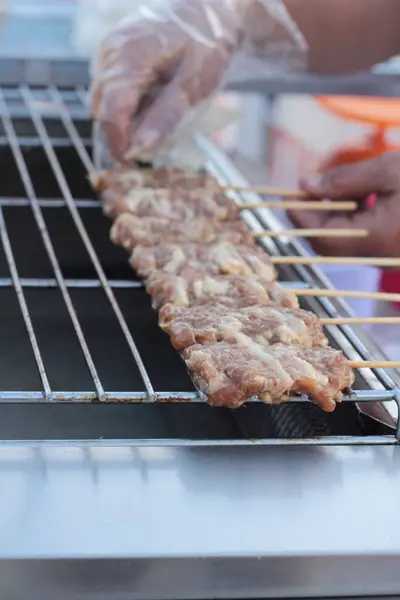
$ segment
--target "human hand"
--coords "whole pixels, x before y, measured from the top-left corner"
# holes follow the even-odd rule
[[[136,17],[126,20],[104,40],[101,49],[99,75],[93,84],[91,108],[93,116],[103,123],[111,150],[118,159],[123,160],[132,142],[132,119],[140,113],[132,151],[138,153],[150,151],[171,133],[175,125],[185,117],[192,107],[210,95],[218,86],[228,67],[235,48],[238,43],[244,16],[252,0],[179,0],[175,2],[166,2],[159,8],[139,8]]]
[[[144,1],[138,3],[130,18],[124,20],[103,42],[91,92],[91,110],[93,117],[102,123],[111,152],[121,162],[150,155],[174,132],[176,126],[190,117],[196,107],[211,96],[224,80],[231,65],[233,56],[239,54],[244,60],[236,66],[247,78],[255,61],[268,71],[268,57],[277,65],[280,58],[287,67],[293,57],[289,51],[299,47],[304,50],[298,32],[281,0],[164,0],[158,4],[150,5]]]
[[[400,152],[389,152],[377,158],[351,165],[337,167],[318,175],[302,179],[299,186],[314,200],[357,200],[360,207],[356,211],[343,213],[319,211],[290,211],[288,215],[297,228],[359,228],[368,230],[369,234],[367,238],[316,238],[311,241],[314,250],[321,255],[352,256],[400,257]],[[376,194],[377,199],[373,209],[368,208],[366,200],[372,194]]]

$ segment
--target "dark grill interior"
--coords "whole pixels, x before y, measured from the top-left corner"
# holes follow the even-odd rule
[[[50,161],[44,149],[46,140],[32,117],[33,100],[45,101],[55,95],[65,111],[83,108],[81,94],[71,91],[63,93],[40,90],[28,93],[23,102],[18,90],[5,90],[3,94],[19,145],[67,288],[103,390],[110,400],[120,400],[119,404],[98,404],[93,377],[89,370],[46,248],[40,232],[14,154],[6,121],[0,130],[0,157],[2,168],[0,187],[0,205],[25,299],[50,387],[56,395],[45,403],[42,384],[11,277],[9,263],[3,247],[0,248],[0,292],[2,309],[0,313],[0,384],[1,402],[0,437],[11,439],[88,438],[243,439],[381,434],[390,431],[374,421],[360,415],[354,403],[345,403],[332,415],[326,415],[309,403],[293,403],[280,407],[251,404],[236,412],[214,409],[201,402],[128,404],[123,400],[146,399],[146,386],[113,308],[99,281],[98,273],[73,219],[58,181],[55,165],[59,164],[80,216],[140,355],[153,388],[165,400],[174,393],[182,400],[194,399],[194,388],[178,355],[171,347],[168,339],[157,326],[157,317],[144,290],[127,264],[127,254],[109,242],[110,223],[103,216],[86,178],[87,169],[78,154],[77,147],[52,104],[42,120],[40,104],[36,107],[55,154],[55,160]],[[89,120],[81,117],[74,120],[80,143],[91,154],[91,126]],[[75,402],[89,399],[94,400],[92,404]],[[53,402],[61,399],[64,392],[66,402]]]

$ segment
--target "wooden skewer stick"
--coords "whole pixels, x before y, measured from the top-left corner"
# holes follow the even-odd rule
[[[351,211],[356,209],[358,205],[354,202],[348,201],[337,202],[307,201],[267,201],[255,203],[242,204],[237,207],[242,211],[247,210],[251,210],[263,208],[289,210],[301,210],[324,211]]]
[[[351,317],[347,318],[345,317],[343,318],[331,318],[321,319],[322,325],[364,325],[368,324],[373,325],[400,325],[400,317]]]
[[[309,194],[303,191],[299,190],[292,190],[276,188],[268,186],[246,186],[224,185],[219,185],[218,188],[221,191],[251,192],[265,195],[270,196],[276,196],[290,198],[309,198]]]
[[[400,361],[349,361],[350,367],[354,369],[371,368],[391,368],[400,369]]]
[[[400,302],[400,294],[379,292],[369,292],[329,289],[318,289],[288,288],[298,296],[309,297],[334,297],[352,298],[371,299],[379,301],[396,302]]]
[[[270,259],[272,264],[279,265],[312,265],[316,264],[331,265],[350,265],[388,267],[400,267],[400,258],[377,258],[373,257],[369,258],[351,257],[327,257],[317,256],[309,257],[287,256],[271,256]]]
[[[294,229],[282,230],[277,232],[273,231],[268,231],[256,232],[251,235],[255,238],[269,237],[271,238],[280,237],[300,237],[304,238],[323,237],[338,237],[347,238],[351,237],[358,238],[368,236],[368,231],[363,229],[335,229]]]

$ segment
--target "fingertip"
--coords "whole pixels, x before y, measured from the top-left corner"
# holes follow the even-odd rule
[[[311,173],[301,177],[299,183],[301,189],[307,192],[312,193],[317,193],[321,190],[322,179],[321,175],[317,173]]]
[[[130,132],[129,127],[123,128],[112,123],[103,123],[103,129],[108,147],[111,153],[118,162],[125,164],[127,160],[125,156],[129,148],[130,140]]]
[[[154,151],[173,135],[177,127],[188,114],[189,108],[185,96],[180,87],[179,82],[176,81],[169,84],[140,118],[139,124],[134,135],[134,147],[138,149],[142,152]]]
[[[132,144],[124,156],[127,160],[138,158],[146,153],[150,153],[156,149],[161,143],[160,133],[154,129],[142,127],[133,135]]]
[[[287,212],[287,216],[295,227],[300,228],[317,228],[325,226],[322,221],[322,215],[315,211],[300,211],[292,210]]]

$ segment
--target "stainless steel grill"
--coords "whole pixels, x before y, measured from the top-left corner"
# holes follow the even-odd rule
[[[84,174],[92,171],[90,123],[85,110],[85,89],[61,90],[55,87],[35,89],[24,87],[0,89],[1,136],[0,151],[4,153],[6,168],[0,187],[0,229],[4,255],[0,273],[0,296],[5,307],[12,302],[14,287],[19,309],[3,316],[3,353],[5,366],[0,374],[0,402],[13,404],[106,403],[142,403],[158,405],[164,410],[167,404],[204,404],[186,375],[179,358],[172,350],[166,337],[158,330],[141,282],[136,280],[126,264],[126,255],[108,242],[109,223],[102,217],[98,201],[93,198]],[[396,443],[400,433],[397,417],[400,396],[395,375],[380,369],[361,371],[357,378],[357,392],[343,402],[354,410],[359,405],[364,413],[392,428],[397,428],[396,435],[386,429],[384,435],[341,437],[333,435],[325,439],[330,443]],[[330,332],[332,344],[343,349],[350,359],[383,358],[381,353],[359,328],[335,327]],[[207,169],[226,183],[245,185],[245,181],[226,158],[208,140],[198,139],[208,158]],[[331,287],[322,273],[315,267],[284,267],[280,274],[286,285]],[[340,300],[308,299],[305,305],[321,316],[339,316],[349,314],[346,306]],[[262,210],[244,216],[254,230],[279,229],[279,223],[270,211]],[[304,254],[301,246],[288,239],[264,239],[263,243],[271,254]],[[21,336],[20,315],[28,335],[29,345],[14,341]],[[292,404],[312,411],[305,398],[292,398]],[[26,374],[25,362],[32,363],[32,355],[39,377],[35,385],[32,367]],[[256,200],[252,194],[235,194],[234,198],[242,203]],[[260,434],[259,443],[273,443],[269,435]],[[112,377],[108,368],[110,364],[114,366]],[[237,439],[235,443],[246,443],[245,439]],[[217,433],[215,443],[222,443]]]

